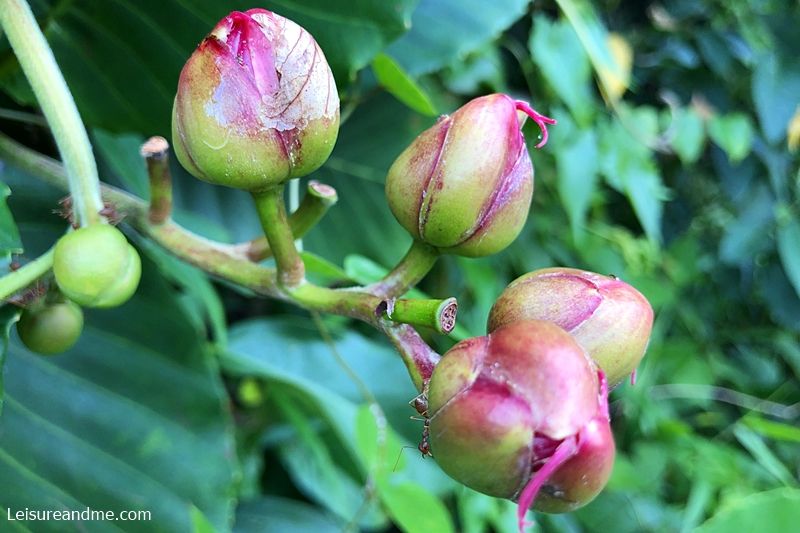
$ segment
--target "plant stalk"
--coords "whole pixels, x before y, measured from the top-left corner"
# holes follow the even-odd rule
[[[305,280],[305,267],[295,245],[291,229],[289,225],[283,196],[284,186],[272,188],[262,192],[252,194],[265,235],[275,258],[280,284],[290,292],[302,284]]]
[[[103,207],[97,170],[88,136],[68,87],[56,63],[50,48],[25,0],[0,0],[0,23],[31,86],[50,127],[62,158],[69,182],[69,187],[73,200],[73,207],[76,223],[81,227],[105,222],[100,213]]]

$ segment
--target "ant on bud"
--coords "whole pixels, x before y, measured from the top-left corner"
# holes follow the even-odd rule
[[[424,420],[424,424],[422,432],[422,439],[417,448],[422,455],[423,459],[428,456],[433,457],[428,441],[430,420],[428,416],[428,407],[427,394],[429,379],[423,380],[423,391],[417,396],[407,403],[419,413],[420,416],[411,416],[411,420]],[[403,446],[393,469],[396,470],[403,449],[412,447],[410,446]]]
[[[415,420],[424,420],[424,424],[422,434],[422,439],[418,446],[418,449],[422,454],[423,459],[427,456],[434,457],[432,453],[428,442],[430,418],[428,416],[428,407],[427,392],[429,383],[429,379],[423,380],[423,390],[419,395],[409,402],[409,405],[415,409],[422,418],[413,416],[411,418]]]

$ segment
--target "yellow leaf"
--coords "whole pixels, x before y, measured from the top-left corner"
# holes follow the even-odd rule
[[[790,151],[794,152],[800,145],[800,106],[799,104],[794,115],[790,120],[787,126],[787,142]]]
[[[612,100],[617,100],[625,93],[629,86],[633,57],[633,52],[630,46],[624,38],[618,34],[614,33],[610,33],[607,38],[607,46],[615,64],[616,69],[611,69],[607,67],[600,65],[598,71],[603,83],[608,98]]]

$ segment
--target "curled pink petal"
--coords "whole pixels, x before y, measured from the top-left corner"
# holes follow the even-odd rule
[[[536,145],[535,148],[540,148],[545,145],[548,139],[548,133],[546,125],[549,124],[554,125],[558,122],[554,119],[546,117],[535,110],[527,103],[523,101],[516,101],[516,108],[527,114],[542,130],[542,139],[539,144]]]
[[[578,449],[576,436],[571,436],[566,439],[558,446],[553,454],[541,468],[535,474],[523,490],[518,500],[518,505],[517,514],[520,533],[524,533],[524,527],[529,524],[524,521],[525,514],[535,499],[539,491],[546,481],[549,476],[562,464],[576,454]]]
[[[631,377],[631,386],[634,386],[636,381],[637,374],[637,370],[639,369],[636,369],[632,372]]]

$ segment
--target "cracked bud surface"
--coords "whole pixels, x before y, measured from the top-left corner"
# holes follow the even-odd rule
[[[496,330],[491,334],[462,341],[444,355],[433,371],[428,388],[429,444],[438,464],[451,477],[469,487],[485,494],[517,501],[521,529],[525,512],[530,508],[545,512],[568,512],[585,505],[601,491],[610,477],[615,448],[609,425],[605,379],[579,345],[562,329],[551,323],[537,320],[520,320]]]
[[[522,133],[518,111],[528,115],[543,129],[543,140],[537,147],[542,146],[547,140],[546,124],[555,124],[554,120],[542,116],[527,104],[502,94],[494,94],[474,99],[450,115],[442,116],[436,124],[421,134],[395,161],[387,176],[386,193],[389,206],[399,223],[417,240],[433,246],[443,253],[474,257],[490,256],[508,246],[519,234],[527,218],[533,192],[534,171]]]
[[[489,316],[487,329],[489,333],[505,325],[521,319],[538,319],[554,323],[571,334],[605,373],[611,386],[617,384],[635,371],[643,356],[649,341],[654,317],[653,310],[646,298],[632,286],[616,278],[576,269],[558,267],[539,270],[524,275],[512,282],[500,295],[493,305]]]
[[[245,12],[234,12],[222,19],[196,49],[181,72],[173,113],[173,144],[179,161],[192,174],[201,180],[254,192],[260,192],[308,174],[320,167],[330,155],[338,135],[339,119],[339,99],[332,73],[321,49],[310,34],[294,22],[264,9],[252,9]]]

